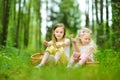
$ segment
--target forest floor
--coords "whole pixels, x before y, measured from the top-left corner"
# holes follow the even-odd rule
[[[117,51],[110,49],[103,49],[105,50],[100,49],[97,54],[97,60],[101,63],[94,65],[86,65],[78,69],[74,69],[74,68],[67,69],[66,66],[62,65],[58,65],[54,66],[51,65],[43,67],[39,69],[36,69],[35,66],[32,65],[30,61],[30,57],[33,53],[34,55],[34,51],[32,52],[28,50],[19,50],[15,48],[5,48],[0,50],[0,80],[120,80],[120,75],[119,77],[120,71],[120,55],[119,51]]]

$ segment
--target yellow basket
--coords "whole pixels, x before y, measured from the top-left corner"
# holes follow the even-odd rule
[[[31,56],[31,63],[32,65],[36,65],[40,63],[42,59],[43,55],[42,51],[41,53],[36,53]]]

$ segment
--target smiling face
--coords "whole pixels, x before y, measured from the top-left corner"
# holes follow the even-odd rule
[[[64,36],[64,28],[62,27],[57,27],[54,31],[54,35],[57,40],[58,41],[62,40]]]
[[[91,34],[89,33],[85,33],[81,38],[80,36],[81,43],[82,45],[86,45],[90,43],[91,41]]]

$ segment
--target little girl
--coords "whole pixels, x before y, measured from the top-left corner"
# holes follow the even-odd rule
[[[47,47],[41,62],[40,64],[35,67],[38,68],[44,65],[45,65],[45,64],[47,61],[50,55],[54,55],[55,57],[55,64],[59,63],[58,62],[63,64],[68,62],[68,58],[65,53],[64,48],[68,47],[70,43],[69,39],[67,39],[65,38],[66,32],[64,25],[65,24],[59,23],[58,25],[57,23],[53,29],[52,34],[52,40],[48,42],[49,41],[45,41],[44,43]]]
[[[74,68],[75,66],[76,68],[81,66],[87,62],[88,61],[94,61],[94,59],[93,55],[95,55],[96,51],[96,44],[93,42],[92,37],[92,31],[91,30],[87,28],[82,28],[84,29],[81,29],[78,35],[76,40],[72,38],[71,39],[73,44],[74,50],[69,62],[67,66],[67,68],[71,67],[74,62],[76,61],[79,63],[75,64]]]

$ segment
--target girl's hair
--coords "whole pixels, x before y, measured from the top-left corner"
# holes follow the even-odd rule
[[[64,40],[66,35],[66,31],[65,27],[63,23],[59,23],[55,25],[52,30],[52,39],[53,43],[56,43],[57,41],[56,36],[55,38],[54,32],[56,28],[61,27],[64,29],[64,33],[62,41],[63,40]]]
[[[91,30],[88,28],[82,28],[79,32],[77,38],[77,39],[79,43],[80,46],[81,44],[80,43],[79,36],[81,35],[82,36],[86,35],[86,33],[90,34],[92,37],[92,30]],[[93,53],[96,53],[97,49],[97,47],[94,41],[93,40],[92,38],[91,41],[89,45],[93,46]]]
[[[84,36],[86,32],[87,34],[88,32],[91,36],[92,35],[92,31],[88,28],[87,28],[83,27],[85,28],[80,29],[76,38],[79,42],[79,36]]]
[[[88,29],[90,28],[85,28],[85,27],[81,29],[79,33],[84,33],[82,34],[86,33],[90,33],[92,36],[92,30]]]

